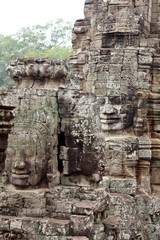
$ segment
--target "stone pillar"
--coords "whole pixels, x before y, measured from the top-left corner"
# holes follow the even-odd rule
[[[138,150],[139,159],[137,167],[137,177],[138,189],[140,192],[144,192],[149,194],[151,193],[150,182],[150,170],[151,152],[151,144],[149,138],[145,137],[140,137],[139,140],[139,152]]]
[[[152,0],[151,11],[151,20],[150,18],[151,22],[151,25],[150,32],[153,34],[158,32],[158,25],[157,27],[158,23],[159,12],[158,9],[159,11],[158,7],[159,9],[158,4],[158,0]]]
[[[157,26],[157,31],[159,34],[160,28],[160,0],[158,0],[158,7],[157,11],[158,9],[158,13]]]
[[[152,190],[154,193],[158,192],[159,194],[160,190],[160,139],[152,139],[152,152],[151,169],[151,186]]]

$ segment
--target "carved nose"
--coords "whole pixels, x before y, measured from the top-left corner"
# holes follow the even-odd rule
[[[102,112],[104,114],[112,114],[117,113],[117,111],[111,104],[107,104],[103,107]]]
[[[24,160],[21,158],[17,158],[15,162],[14,161],[14,166],[12,166],[16,169],[17,169],[21,170],[24,169],[25,165]]]

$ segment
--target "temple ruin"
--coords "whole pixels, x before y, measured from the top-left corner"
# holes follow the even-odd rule
[[[0,239],[44,240],[160,240],[160,94],[160,42],[159,38],[160,26],[160,0],[86,0],[84,7],[84,19],[79,19],[75,22],[72,33],[72,43],[74,54],[65,61],[37,58],[23,59],[17,58],[10,63],[7,68],[8,75],[15,81],[14,87],[10,89],[0,88]]]

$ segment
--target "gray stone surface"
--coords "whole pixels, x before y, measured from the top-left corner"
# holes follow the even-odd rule
[[[86,0],[84,7],[84,18],[76,21],[73,29],[72,38],[74,53],[66,62],[46,59],[14,59],[7,68],[7,72],[15,80],[15,87],[11,89],[0,89],[0,239],[47,240],[136,240],[158,240],[160,235],[160,123],[160,86],[159,82],[160,72],[159,33],[160,29],[159,14],[160,2],[156,0],[135,1],[131,0]]]

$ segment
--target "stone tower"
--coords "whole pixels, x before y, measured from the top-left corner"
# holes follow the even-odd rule
[[[10,63],[7,69],[8,73],[14,80],[16,84],[14,88],[0,93],[2,109],[6,109],[3,119],[11,124],[10,120],[15,116],[11,133],[5,131],[5,138],[2,137],[4,131],[0,131],[0,138],[4,143],[0,177],[1,188],[0,197],[1,210],[0,217],[0,239],[4,239],[85,240],[139,240],[158,240],[160,235],[160,221],[159,217],[160,205],[160,115],[159,107],[160,99],[159,79],[160,75],[159,28],[159,0],[86,0],[84,7],[84,18],[76,21],[73,30],[72,41],[74,53],[66,62],[54,61],[47,59],[18,59]]]

